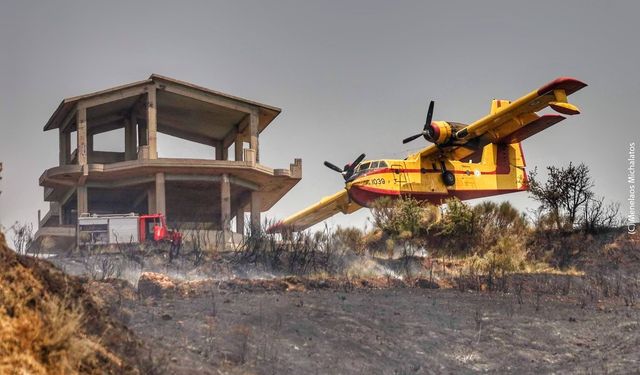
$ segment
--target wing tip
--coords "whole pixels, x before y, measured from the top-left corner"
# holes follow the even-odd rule
[[[567,95],[573,94],[575,92],[589,85],[575,78],[565,76],[561,76],[543,86],[537,91],[538,95],[543,95],[555,89],[564,89]]]
[[[278,221],[278,222],[272,225],[266,229],[266,233],[272,234],[281,233],[279,234],[284,234],[301,231],[307,228],[303,226],[298,226],[291,224],[287,224],[283,221]]]
[[[266,232],[272,234],[270,233],[274,233],[281,232],[285,227],[283,221],[279,221],[267,228]]]

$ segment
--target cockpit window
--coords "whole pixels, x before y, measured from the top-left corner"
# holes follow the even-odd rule
[[[360,164],[355,170],[355,173],[359,174],[362,173],[366,172],[368,170],[383,168],[388,168],[388,164],[384,161],[371,161],[373,162],[368,162]]]

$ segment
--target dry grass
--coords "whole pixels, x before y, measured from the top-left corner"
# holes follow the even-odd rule
[[[31,373],[35,374],[56,373],[77,373],[83,361],[88,359],[91,354],[87,344],[87,339],[79,334],[83,318],[83,314],[80,307],[67,300],[62,300],[57,296],[48,294],[41,283],[26,268],[19,265],[12,267],[4,262],[0,278],[0,373]],[[0,232],[0,245],[6,251],[10,251],[5,247],[4,236]]]
[[[18,255],[7,247],[4,235],[0,231],[0,374],[90,374],[139,373],[141,362],[135,359],[139,346],[130,332],[108,318],[84,290],[79,281],[65,275],[48,263]],[[124,351],[133,357],[122,360]]]

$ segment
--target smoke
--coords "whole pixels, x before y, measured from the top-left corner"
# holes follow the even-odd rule
[[[136,288],[142,272],[150,272],[163,274],[174,280],[187,282],[202,281],[227,281],[236,279],[253,280],[272,280],[286,277],[296,273],[288,272],[282,264],[278,268],[258,263],[243,263],[234,261],[230,259],[220,259],[213,261],[204,261],[196,265],[192,259],[185,257],[180,257],[169,263],[168,258],[160,254],[154,254],[136,259],[132,259],[121,254],[93,254],[75,257],[58,256],[48,259],[69,274],[96,279],[116,278],[125,280]],[[358,255],[352,252],[344,252],[334,259],[330,272],[324,269],[311,268],[299,276],[313,276],[322,275],[328,277],[371,278],[390,278],[398,280],[405,280],[407,275],[416,276],[425,271],[418,258],[397,259],[399,258],[385,259],[373,257],[369,255]]]

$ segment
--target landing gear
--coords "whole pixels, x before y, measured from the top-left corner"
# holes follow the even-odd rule
[[[452,172],[444,170],[446,171],[442,172],[442,177],[443,183],[447,186],[453,186],[455,183],[455,176]]]
[[[453,186],[455,183],[455,175],[451,172],[447,170],[446,171],[445,163],[441,162],[441,171],[442,180],[446,187],[447,186]]]

